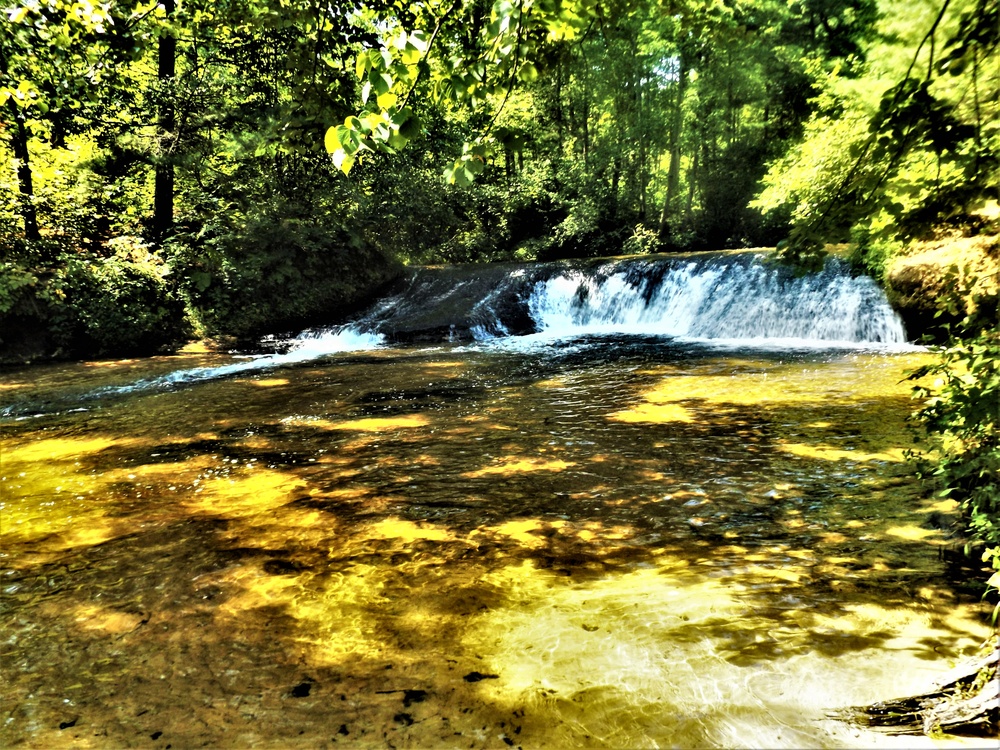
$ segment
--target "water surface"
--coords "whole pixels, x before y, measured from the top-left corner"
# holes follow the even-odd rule
[[[952,509],[919,487],[902,458],[912,441],[904,420],[913,407],[903,375],[928,355],[839,349],[723,349],[650,337],[617,335],[522,347],[395,347],[295,361],[189,384],[155,380],[169,372],[246,362],[204,352],[142,361],[86,363],[8,372],[0,381],[0,398],[12,408],[3,424],[0,527],[2,660],[0,744],[6,747],[569,747],[913,747],[915,738],[883,738],[828,718],[829,710],[925,691],[938,673],[977,648],[989,633],[982,606],[957,599],[938,558]]]

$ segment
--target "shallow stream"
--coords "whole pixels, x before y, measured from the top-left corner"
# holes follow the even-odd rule
[[[726,747],[914,747],[918,740],[874,735],[828,717],[834,709],[925,691],[942,671],[977,648],[989,633],[984,606],[956,598],[939,557],[953,510],[921,488],[902,459],[912,440],[904,420],[913,407],[903,372],[927,361],[926,353],[837,348],[728,348],[647,337],[610,335],[508,348],[498,345],[396,346],[230,373],[227,378],[113,390],[175,371],[245,362],[230,356],[195,352],[148,360],[37,367],[0,376],[0,398],[11,407],[2,425],[0,746],[7,747],[386,747],[395,748]]]

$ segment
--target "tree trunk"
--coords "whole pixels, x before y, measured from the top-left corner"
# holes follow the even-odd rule
[[[621,154],[616,154],[613,159],[612,165],[611,200],[611,205],[610,207],[612,220],[616,219],[618,215],[620,180],[622,168]]]
[[[689,229],[693,224],[693,205],[695,189],[698,177],[700,151],[696,149],[693,156],[693,161],[691,167],[688,172],[688,190],[685,214],[685,223]]]
[[[172,99],[173,94],[172,87],[175,76],[176,64],[176,40],[171,34],[165,34],[160,38],[158,50],[158,80],[164,92],[165,99],[160,108],[158,124],[160,151],[155,171],[153,217],[153,230],[156,241],[161,241],[169,235],[173,226],[174,194],[174,169],[168,154],[176,123],[176,115]],[[163,7],[168,18],[172,15],[175,7],[175,0],[163,0]]]
[[[36,210],[34,204],[34,196],[32,176],[28,146],[28,132],[23,113],[11,99],[8,103],[15,125],[13,136],[13,146],[14,156],[18,164],[17,170],[20,195],[21,193],[20,210],[24,227],[25,238],[30,241],[40,239]]]
[[[659,232],[661,238],[666,236],[669,226],[672,208],[679,190],[679,186],[681,150],[680,146],[683,124],[683,104],[687,86],[688,73],[686,61],[683,54],[678,59],[677,96],[669,133],[670,162],[669,166],[666,195],[660,217]]]

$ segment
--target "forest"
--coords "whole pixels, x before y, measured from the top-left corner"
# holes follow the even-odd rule
[[[0,37],[4,109],[0,293],[6,350],[34,343],[41,355],[96,356],[157,351],[193,335],[245,338],[299,326],[355,305],[407,263],[455,263],[599,256],[660,251],[787,245],[788,256],[803,262],[826,243],[851,242],[857,263],[877,276],[900,243],[939,226],[976,223],[971,210],[997,195],[997,4],[991,0],[902,3],[875,0],[578,2],[328,3],[248,0],[230,3],[93,3],[52,1],[12,4]]]
[[[66,625],[69,640],[114,634],[104,664],[119,658],[117,639],[139,644],[126,672],[168,712],[187,699],[188,673],[170,675],[176,700],[143,684],[144,658],[206,664],[227,653],[267,698],[280,682],[252,654],[204,636],[204,609],[277,663],[305,643],[320,643],[306,675],[281,700],[348,683],[365,690],[414,653],[412,622],[447,622],[424,645],[476,622],[475,660],[493,646],[506,669],[547,636],[516,613],[563,595],[549,574],[604,592],[598,570],[627,582],[613,594],[637,610],[674,595],[630,563],[660,568],[676,591],[691,586],[690,615],[703,628],[693,637],[679,624],[678,644],[711,637],[737,655],[705,664],[739,668],[786,658],[771,633],[789,633],[787,647],[829,656],[888,644],[887,627],[824,642],[833,627],[816,620],[806,637],[789,627],[786,596],[874,608],[886,603],[915,617],[921,606],[950,607],[913,542],[938,533],[892,521],[950,501],[961,514],[959,587],[995,603],[1000,575],[1000,0],[107,0],[8,0],[0,30],[0,356],[12,402],[5,409],[9,492],[20,574],[40,591],[60,576],[46,567],[72,553],[84,586],[110,591],[124,579],[93,550],[164,577],[173,600],[159,605],[189,637],[159,642],[146,626],[157,594],[144,589],[112,612],[60,593],[83,629]],[[922,347],[902,385],[878,356],[785,360],[685,352],[693,378],[679,378],[672,349],[625,341],[613,370],[596,348],[565,359],[521,352],[497,367],[497,353],[402,353],[264,378],[242,357],[263,339],[349,319],[417,266],[454,266],[483,287],[501,264],[663,255],[764,247],[791,287],[835,257],[849,278],[882,287]],[[381,711],[391,732],[408,731],[424,700],[507,678],[474,661],[456,689],[428,660],[426,688],[384,689],[337,732],[342,737]],[[244,373],[190,396],[162,385],[162,356],[194,341],[208,344],[184,373]],[[37,415],[30,372],[66,362],[114,359],[120,364],[73,370],[72,399],[107,399],[107,409],[63,408],[60,376],[40,375]],[[995,653],[965,688],[968,710],[951,725],[997,721],[997,706],[976,703],[996,681]],[[759,607],[747,618],[710,583],[723,562],[759,589]],[[39,511],[50,496],[79,485],[80,517],[95,519],[89,537]],[[895,475],[899,410],[911,411],[921,439],[904,474]],[[569,592],[562,639],[570,644],[599,630]],[[21,715],[10,737],[55,738],[77,723],[58,705],[45,734]],[[53,640],[37,631],[19,645],[27,664]],[[579,688],[613,726],[619,711],[595,689]],[[43,600],[25,595],[18,605],[58,629]],[[355,628],[354,607],[393,636],[381,639]],[[148,357],[148,376],[123,387],[130,360]],[[560,500],[551,507],[528,473],[541,471]],[[220,669],[193,689],[213,697],[228,673]],[[61,654],[53,662],[59,686],[79,678]],[[190,604],[188,583],[208,576],[213,592]],[[138,705],[115,737],[124,743],[147,710]],[[605,420],[561,412],[570,402],[602,410]],[[294,574],[313,601],[271,583]],[[471,486],[496,503],[443,497]],[[726,460],[740,502],[710,465]],[[344,631],[359,644],[351,656],[332,652]],[[475,374],[465,385],[432,379],[447,371]],[[852,385],[832,393],[814,366]],[[132,392],[150,416],[114,406]],[[427,497],[393,515],[407,490]],[[694,733],[697,747],[737,741]],[[666,517],[677,538],[654,545]],[[233,739],[206,730],[187,744]],[[733,613],[721,625],[700,601]],[[182,642],[205,652],[198,659],[172,650]],[[697,586],[681,569],[712,569]],[[331,587],[333,567],[357,590]],[[545,399],[570,383],[576,400]],[[512,722],[500,698],[486,713]],[[581,432],[556,449],[564,423]],[[179,491],[177,504],[139,501]],[[910,495],[915,470],[931,489]],[[424,602],[409,578],[429,580]],[[789,391],[766,379],[788,371]],[[524,600],[503,608],[498,589]],[[711,495],[730,515],[705,510]],[[500,440],[519,428],[523,446]],[[368,670],[353,683],[351,659]],[[386,708],[398,692],[407,711]],[[615,478],[587,485],[600,470]],[[777,542],[753,541],[762,528]]]

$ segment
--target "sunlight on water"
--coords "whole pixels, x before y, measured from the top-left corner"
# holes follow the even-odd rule
[[[923,354],[721,352],[626,339],[583,343],[543,354],[477,351],[457,348],[379,350],[165,390],[149,389],[4,425],[0,543],[4,676],[0,744],[34,747],[100,747],[148,744],[152,736],[174,747],[321,747],[341,743],[357,747],[931,747],[932,741],[883,737],[829,718],[829,710],[925,691],[940,673],[989,635],[985,605],[955,593],[937,552],[948,545],[955,504],[929,497],[899,459],[912,440],[905,419],[912,407],[902,373],[927,361]],[[34,387],[17,373],[10,378],[22,403],[72,403],[67,395],[122,383],[123,372],[144,380],[135,363],[63,366]],[[226,363],[195,352],[172,360],[175,371]],[[163,376],[164,361],[150,360],[148,380]]]
[[[490,696],[513,706],[527,705],[538,726],[555,726],[553,745],[572,744],[582,733],[599,747],[659,747],[673,744],[682,736],[686,745],[721,747],[794,747],[841,746],[847,737],[824,736],[825,709],[867,702],[882,694],[904,694],[920,689],[920,675],[886,667],[860,684],[852,678],[857,661],[872,658],[892,664],[894,657],[881,646],[822,661],[796,656],[802,637],[794,620],[767,632],[746,621],[740,587],[672,571],[668,565],[583,584],[572,584],[530,566],[503,569],[493,577],[499,587],[514,592],[507,608],[481,617],[464,641],[471,648],[489,647],[491,668],[502,675],[489,689]],[[930,617],[902,616],[874,604],[848,617],[822,618],[817,624],[829,637],[863,641],[868,633],[909,627],[931,638],[935,632]],[[765,665],[742,665],[732,660],[737,651],[765,645],[772,656]]]

